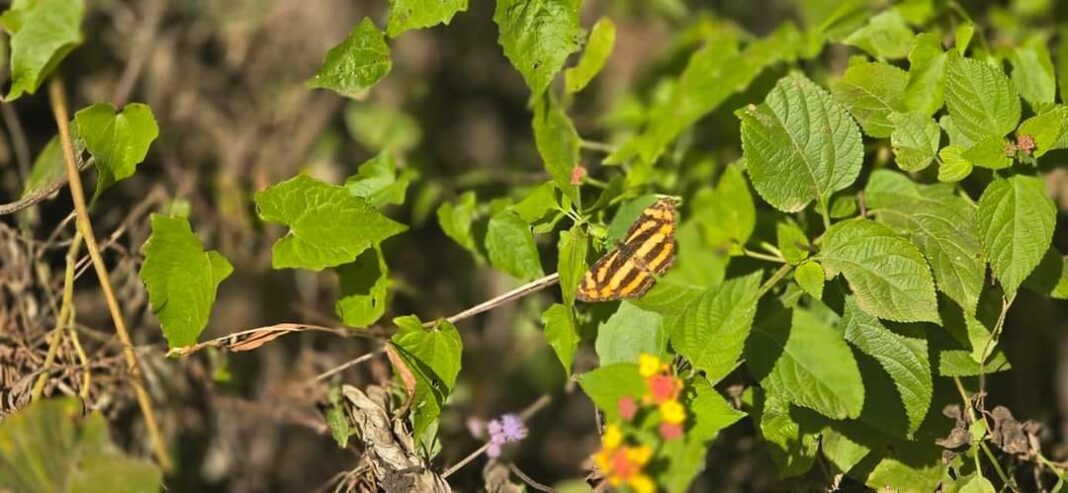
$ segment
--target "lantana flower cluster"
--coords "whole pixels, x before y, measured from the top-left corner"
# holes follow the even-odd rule
[[[673,373],[671,366],[653,354],[640,354],[639,359],[639,373],[649,390],[641,396],[624,396],[617,401],[620,421],[608,424],[602,436],[602,448],[592,458],[610,485],[616,488],[626,488],[633,493],[651,493],[656,491],[656,484],[649,476],[646,466],[653,457],[654,447],[648,443],[629,444],[624,430],[656,426],[656,434],[634,433],[634,437],[641,436],[654,441],[657,435],[665,441],[680,439],[683,435],[687,416],[686,408],[679,401],[685,383]]]

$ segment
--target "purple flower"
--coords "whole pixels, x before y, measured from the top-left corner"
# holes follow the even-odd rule
[[[494,459],[500,456],[502,445],[511,442],[517,442],[525,438],[528,434],[528,430],[520,418],[514,414],[506,414],[497,419],[490,421],[487,427],[490,438],[486,452],[487,456]]]

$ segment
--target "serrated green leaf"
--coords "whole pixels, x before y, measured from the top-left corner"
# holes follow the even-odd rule
[[[832,427],[827,427],[822,432],[820,447],[825,457],[843,473],[848,473],[872,451],[869,447],[850,438]]]
[[[929,269],[921,253],[908,241],[886,226],[869,220],[855,219],[834,224],[826,233],[821,251],[815,258],[821,262],[831,278],[842,272],[856,296],[858,305],[867,312],[884,319],[909,322],[918,321],[939,322],[934,283]]]
[[[354,98],[360,98],[373,86],[391,71],[392,65],[389,47],[386,43],[384,33],[377,28],[371,19],[365,17],[351,32],[347,39],[328,51],[318,71],[307,83],[308,88],[317,88],[330,89],[343,96]]]
[[[390,237],[407,230],[407,226],[391,220],[372,207],[365,199],[353,196],[345,187],[327,184],[304,175],[299,175],[255,194],[254,198],[260,218],[266,222],[290,226],[290,232],[272,245],[272,268],[297,268],[318,270],[351,262],[362,252]]]
[[[339,281],[340,296],[335,303],[335,312],[343,323],[349,327],[360,328],[368,327],[382,317],[385,312],[389,288],[391,284],[388,267],[379,247],[376,246],[361,253],[352,263],[344,264],[336,268]]]
[[[12,35],[10,39],[11,57],[10,65],[12,84],[4,101],[11,103],[25,93],[33,94],[72,49],[84,42],[81,27],[85,8],[82,0],[39,0],[31,2],[16,2],[5,12],[0,20]]]
[[[581,31],[579,23],[579,0],[497,0],[494,19],[499,31],[498,41],[506,56],[521,74],[535,97],[540,96],[549,85],[570,54],[578,50]]]
[[[787,221],[777,223],[776,229],[777,235],[778,248],[786,261],[792,265],[796,265],[800,263],[808,257],[810,253],[810,243],[804,231],[793,221],[788,219]]]
[[[921,251],[931,266],[938,289],[955,301],[969,313],[973,313],[985,280],[985,264],[977,231],[975,206],[955,194],[951,187],[942,185],[917,185],[903,175],[885,170],[877,170],[870,177],[865,193],[868,205],[878,220],[910,239]]]
[[[607,421],[619,420],[619,412],[618,403],[620,398],[628,396],[638,399],[648,391],[648,386],[639,373],[637,365],[628,363],[620,363],[611,365],[603,366],[578,376],[578,382],[582,389],[593,402],[604,414]]]
[[[959,146],[950,145],[944,148],[939,151],[939,157],[941,161],[938,171],[938,181],[946,183],[953,183],[958,182],[970,175],[973,169],[973,164],[967,159],[963,157],[965,149]]]
[[[962,153],[962,157],[971,163],[976,166],[992,169],[1003,169],[1012,166],[1013,162],[1011,158],[1006,154],[1007,141],[1001,136],[992,135],[978,140],[973,146]]]
[[[845,339],[870,356],[875,358],[892,379],[905,409],[908,420],[908,433],[910,437],[920,426],[930,409],[933,393],[933,382],[926,341],[922,338],[910,337],[893,331],[884,326],[877,318],[859,309],[851,296],[846,303],[846,309],[842,321]]]
[[[991,136],[1001,137],[1015,129],[1020,119],[1021,109],[1019,97],[1012,83],[999,68],[975,59],[965,58],[952,50],[948,57],[946,69],[946,107],[956,126],[965,136],[973,141],[978,141]]]
[[[893,150],[898,167],[907,171],[919,171],[926,168],[935,158],[938,152],[941,136],[941,129],[935,121],[922,113],[912,112],[889,115],[889,120],[895,127],[890,137]]]
[[[947,467],[941,460],[941,449],[930,443],[902,442],[882,452],[882,456],[865,479],[865,484],[870,488],[882,491],[935,491]]]
[[[200,241],[193,233],[186,218],[152,214],[151,221],[152,234],[143,247],[145,260],[141,267],[139,274],[149,293],[149,300],[152,311],[159,319],[169,347],[176,348],[194,344],[208,321],[218,285],[230,275],[233,269],[225,257],[216,251],[205,251]]]
[[[97,194],[107,187],[132,175],[137,165],[145,159],[150,145],[158,137],[159,129],[150,108],[146,104],[136,103],[127,104],[119,114],[111,104],[99,103],[83,109],[75,113],[74,120],[78,133],[86,148],[95,159],[99,172]]]
[[[758,410],[754,410],[754,419],[758,421],[761,435],[767,443],[767,448],[778,469],[779,478],[799,476],[808,471],[814,463],[819,445],[819,433],[806,420],[796,418],[791,411],[789,403],[769,391],[766,395]]]
[[[1056,220],[1056,207],[1046,193],[1043,181],[1034,177],[1018,175],[1009,178],[996,180],[989,185],[980,198],[977,217],[980,238],[983,246],[984,255],[989,261],[996,277],[1000,282],[1008,297],[1013,297],[1020,285],[1040,262],[1050,245]]]
[[[596,22],[592,29],[581,58],[576,66],[565,70],[565,88],[568,93],[577,93],[586,87],[589,83],[603,68],[614,47],[616,32],[615,25],[609,18],[603,17]]]
[[[472,224],[474,220],[477,198],[475,192],[469,191],[461,195],[457,203],[445,202],[440,205],[436,213],[440,226],[446,235],[474,255],[477,259],[481,260],[481,256],[472,233]]]
[[[728,251],[732,254],[741,254],[741,247],[750,239],[756,224],[756,208],[742,169],[735,166],[727,166],[714,188],[702,188],[693,199],[692,217],[701,227],[706,244],[718,250]]]
[[[576,225],[569,231],[561,231],[558,246],[559,255],[557,271],[560,276],[560,284],[562,296],[566,306],[570,307],[574,305],[575,293],[581,279],[587,267],[586,260],[589,242],[588,236],[582,226]]]
[[[910,64],[909,71],[909,77],[904,98],[906,108],[910,111],[923,113],[928,116],[932,115],[942,107],[945,88],[945,68],[947,56],[944,51],[940,39],[937,35],[929,33],[921,33],[916,37],[914,45],[908,56]]]
[[[747,366],[767,391],[793,404],[809,408],[834,419],[859,418],[864,402],[865,390],[859,369],[852,353],[841,334],[807,309],[783,310],[774,317],[756,322],[745,350]]]
[[[964,350],[947,350],[939,353],[939,375],[946,377],[963,377],[976,376],[982,374],[990,374],[1010,370],[1011,366],[1001,351],[995,352],[989,357],[985,367],[975,361],[970,351]]]
[[[757,192],[770,204],[785,212],[801,211],[812,199],[826,205],[831,194],[852,185],[859,173],[863,154],[860,133],[856,125],[843,108],[831,99],[830,94],[799,73],[793,73],[779,81],[760,106],[750,106],[736,112],[742,122],[741,131],[743,150],[749,175]]]
[[[619,305],[619,309],[606,321],[599,325],[595,347],[601,365],[608,365],[616,363],[637,363],[639,354],[644,353],[659,355],[665,354],[668,338],[661,315],[655,312],[644,310],[632,303],[625,301]]]
[[[902,14],[893,8],[876,15],[869,20],[868,24],[848,36],[843,42],[862,49],[875,57],[882,59],[897,59],[906,57],[912,45],[914,34],[907,24]]]
[[[1034,116],[1022,122],[1016,132],[1017,136],[1030,136],[1034,141],[1033,157],[1039,158],[1049,151],[1068,147],[1068,106],[1057,105],[1042,113]]]
[[[371,104],[352,101],[346,110],[344,116],[346,127],[350,135],[359,143],[370,150],[378,152],[385,151],[401,152],[415,147],[420,141],[422,137],[421,131],[416,120],[411,116],[393,107],[383,104]]]
[[[396,37],[403,32],[412,29],[426,28],[440,24],[448,25],[456,13],[466,11],[468,7],[468,0],[390,0],[389,19],[387,26],[388,33],[391,38]]]
[[[581,340],[577,332],[572,310],[566,306],[559,304],[552,304],[542,315],[541,319],[544,329],[546,339],[563,366],[566,374],[570,376],[575,353]]]
[[[347,178],[344,185],[352,195],[365,198],[372,206],[379,207],[390,204],[398,205],[404,202],[409,182],[408,176],[398,176],[395,160],[391,153],[383,152],[361,164],[356,174]]]
[[[1029,103],[1036,113],[1045,107],[1054,103],[1057,89],[1053,64],[1044,38],[1040,37],[1027,42],[1022,46],[1017,46],[1010,57],[1012,67],[1011,78],[1021,97]]]
[[[579,137],[569,117],[550,95],[538,98],[534,106],[533,128],[536,146],[546,169],[558,187],[573,201],[577,202],[579,197],[576,186],[571,183],[572,170],[579,164]]]
[[[159,491],[162,485],[162,473],[152,462],[125,456],[108,438],[108,422],[96,411],[82,419],[82,405],[74,398],[57,398],[36,401],[0,422],[0,489],[23,493],[87,493],[95,491],[105,491],[119,493],[142,493]]]
[[[890,118],[892,114],[905,111],[904,98],[909,75],[899,68],[888,64],[875,62],[853,64],[847,69],[842,78],[832,86],[832,92],[836,100],[843,104],[860,124],[865,133],[870,136],[880,138],[889,137],[894,129],[894,125]]]
[[[801,263],[794,272],[794,279],[805,292],[816,299],[822,299],[825,280],[825,276],[823,268],[816,261],[808,260]]]
[[[521,280],[531,280],[543,275],[539,254],[529,225],[525,222],[514,212],[510,210],[504,210],[492,217],[489,222],[485,242],[486,248],[491,265]]]

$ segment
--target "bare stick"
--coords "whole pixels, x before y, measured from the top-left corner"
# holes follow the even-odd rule
[[[555,284],[559,281],[559,273],[554,273],[531,282],[498,296],[448,317],[444,320],[452,324],[490,310],[496,307],[538,291]],[[428,327],[433,326],[435,322],[431,321],[423,325]]]
[[[318,375],[311,381],[308,383],[315,383],[326,379],[334,375],[351,367],[372,359],[375,356],[383,352],[385,348],[379,348],[375,350],[358,357],[332,369]]]
[[[554,490],[550,487],[540,483],[534,480],[528,476],[513,463],[509,463],[509,468],[513,474],[514,474],[527,484],[536,490],[544,492],[552,493]]]
[[[69,117],[61,80],[57,77],[52,77],[50,84],[50,98],[54,116],[58,127],[65,160],[70,190],[77,215],[77,225],[84,238],[88,252],[91,256],[104,297],[121,343],[133,386],[157,460],[161,468],[166,472],[171,470],[172,465],[152,408],[151,399],[144,387],[139,362],[136,355],[118,303],[109,279],[109,274],[101,256],[88,213],[82,184],[79,174],[68,125]]]

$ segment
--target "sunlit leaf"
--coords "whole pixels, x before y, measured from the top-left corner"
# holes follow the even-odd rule
[[[1046,195],[1045,186],[1041,179],[1022,175],[1017,175],[1009,178],[996,180],[990,184],[979,199],[978,218],[979,236],[982,243],[984,256],[988,259],[995,274],[1008,296],[1012,298],[1024,280],[1040,262],[1050,245],[1056,220],[1056,207],[1051,199]]]
[[[35,1],[17,1],[0,17],[0,21],[11,34],[10,44],[11,58],[10,66],[12,83],[5,100],[9,102],[19,98],[24,93],[33,94],[72,49],[84,42],[81,27],[85,8],[83,0],[39,0]]]
[[[581,58],[576,66],[565,70],[565,87],[567,92],[572,93],[578,92],[585,88],[589,83],[602,69],[613,50],[616,36],[615,24],[609,18],[601,18],[593,27]]]
[[[507,57],[521,74],[535,96],[540,96],[546,89],[569,55],[578,50],[581,29],[579,23],[579,0],[497,0],[494,19],[499,31],[499,42]]]
[[[352,31],[346,40],[328,51],[317,73],[307,83],[308,87],[329,89],[348,97],[360,97],[369,89],[390,72],[392,65],[389,46],[386,44],[384,35],[369,18],[365,18]]]

